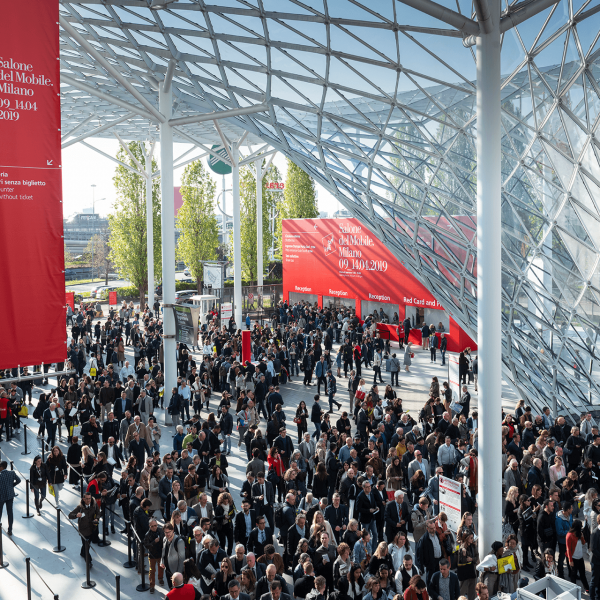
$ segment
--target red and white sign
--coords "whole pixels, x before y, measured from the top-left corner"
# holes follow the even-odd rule
[[[110,291],[109,294],[109,306],[116,306],[118,302],[117,297],[117,291]]]
[[[232,317],[233,313],[233,306],[231,302],[227,302],[229,303],[222,303],[221,308],[221,318],[223,321],[227,321]]]
[[[415,278],[373,233],[359,221],[352,219],[284,219],[282,224],[283,291],[286,298],[292,292],[317,295],[321,306],[323,295],[356,300],[356,312],[362,317],[360,301],[369,301],[384,304],[398,304],[400,322],[405,318],[405,306],[411,306],[443,310],[441,306],[422,283]],[[449,351],[459,351],[470,345],[473,350],[477,346],[450,317],[450,332],[446,334]],[[412,330],[410,341],[421,344],[420,330]],[[398,340],[397,327],[390,325],[383,325],[389,330],[394,329],[392,339]]]
[[[251,302],[254,298],[254,297],[253,293],[248,293],[248,298]]]
[[[460,525],[462,514],[461,504],[462,494],[462,484],[444,476],[439,476],[439,512],[445,512],[448,517],[448,528],[456,533]]]
[[[2,3],[2,31],[0,35],[0,257],[0,279],[3,283],[0,299],[0,312],[4,320],[0,350],[0,368],[64,361],[66,354],[66,335],[61,164],[61,139],[59,51],[59,2],[44,0],[20,0]]]
[[[266,189],[276,189],[283,190],[285,187],[285,183],[281,182],[267,182],[265,186]]]
[[[71,306],[71,310],[75,310],[75,292],[66,292],[66,304]]]

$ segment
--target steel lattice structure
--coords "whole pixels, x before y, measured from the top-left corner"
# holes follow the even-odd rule
[[[61,1],[62,127],[67,145],[82,137],[119,135],[125,139],[149,139],[156,135],[159,83],[173,75],[174,120],[206,113],[265,105],[262,111],[223,119],[220,133],[211,122],[174,122],[174,139],[203,147],[247,135],[246,143],[271,145],[301,166],[379,236],[406,267],[429,287],[434,296],[471,336],[477,338],[476,165],[476,92],[474,37],[486,23],[485,0],[434,3],[429,0],[362,2],[354,0],[178,0],[151,11],[152,0]],[[502,5],[502,306],[504,375],[538,408],[556,399],[563,412],[576,413],[600,401],[600,388],[591,375],[600,326],[600,140],[597,136],[600,110],[600,4],[598,0],[527,1]]]

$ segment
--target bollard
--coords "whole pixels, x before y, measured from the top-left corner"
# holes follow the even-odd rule
[[[42,464],[45,464],[46,461],[45,456],[45,442],[42,438],[41,443],[42,462]]]
[[[96,586],[96,582],[92,581],[90,578],[90,571],[91,567],[90,562],[91,559],[90,554],[90,541],[87,539],[85,539],[86,564],[86,580],[80,585],[84,589],[90,589]]]
[[[27,600],[31,600],[31,583],[30,562],[30,557],[26,557],[25,562],[26,560],[26,570],[27,592]]]
[[[31,517],[35,516],[30,514],[30,490],[29,481],[25,479],[26,489],[26,514],[21,516],[23,517],[21,518],[33,518]]]
[[[111,545],[111,542],[106,539],[107,528],[106,517],[106,506],[104,501],[102,501],[102,525],[103,529],[102,534],[102,539],[96,544],[100,547],[106,547]]]
[[[83,473],[80,477],[80,495],[81,499],[83,499],[84,491],[84,478]]]
[[[11,471],[14,471],[14,462],[12,460],[10,461]]]
[[[31,453],[28,451],[27,440],[27,429],[28,429],[26,425],[24,425],[24,451],[20,453],[22,454],[20,455],[27,455]]]
[[[9,566],[9,563],[4,561],[3,550],[3,544],[2,546],[3,538],[3,533],[2,524],[0,521],[0,569],[5,568]]]
[[[150,586],[145,581],[145,576],[146,570],[145,572],[144,549],[143,544],[139,540],[138,544],[139,566],[141,574],[141,583],[136,587],[136,591],[140,592],[144,592],[149,590]]]
[[[63,546],[61,544],[60,515],[61,513],[60,508],[57,507],[57,545],[53,548],[53,552],[58,553],[65,551],[66,548]]]
[[[115,578],[115,583],[116,595],[115,600],[120,600],[120,580],[121,576],[120,575],[116,575]]]
[[[132,568],[136,566],[136,561],[132,560],[132,553],[131,530],[131,523],[126,520],[126,527],[127,531],[126,533],[127,537],[128,555],[128,560],[123,563],[123,567],[128,569]]]

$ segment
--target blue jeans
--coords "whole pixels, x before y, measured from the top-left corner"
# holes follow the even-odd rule
[[[35,487],[33,489],[36,509],[37,509],[41,506],[42,500],[46,498],[46,488],[45,486],[39,489]]]
[[[446,350],[440,350],[442,360],[441,364],[444,365],[445,365],[445,358]]]
[[[315,427],[315,431],[313,434],[313,438],[314,436],[317,441],[320,437],[321,427],[321,423],[319,422],[315,423],[314,422]]]
[[[153,451],[160,452],[160,448],[159,444],[156,440],[154,441],[153,442]]]
[[[224,440],[223,452],[226,453],[230,453],[231,451],[231,436],[229,435],[222,435],[222,439]]]
[[[182,422],[184,419],[184,411],[186,412],[188,421],[190,418],[190,414],[189,407],[190,401],[188,400],[184,400],[180,408],[180,414]]]
[[[378,536],[377,531],[377,524],[376,519],[374,516],[370,522],[371,523],[365,524],[363,522],[363,529],[370,531],[371,535],[371,547],[376,549],[377,545]]]
[[[294,375],[298,376],[299,374],[298,359],[296,358],[292,358],[294,359],[290,359],[291,368],[290,369],[290,375]]]

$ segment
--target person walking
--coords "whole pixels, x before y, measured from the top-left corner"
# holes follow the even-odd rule
[[[404,354],[404,358],[403,360],[406,372],[410,371],[409,367],[411,366],[412,362],[412,344],[410,341],[406,346]]]
[[[6,505],[8,520],[8,528],[7,533],[10,537],[12,535],[13,521],[13,504],[15,496],[14,488],[22,482],[15,472],[7,470],[8,465],[7,461],[2,461],[0,464],[0,521],[1,523],[4,507]]]
[[[400,363],[398,359],[396,354],[394,353],[391,358],[389,363],[391,376],[391,384],[393,388],[395,381],[395,385],[399,387],[399,382],[398,380],[400,368]]]
[[[78,519],[78,528],[82,541],[80,556],[85,559],[87,558],[86,553],[86,541],[90,543],[97,537],[97,530],[99,519],[99,513],[98,504],[92,498],[91,493],[86,491],[83,496],[79,505],[69,513],[68,518],[72,520]],[[91,556],[89,557],[90,565],[92,564]]]
[[[32,466],[30,468],[30,487],[34,494],[35,505],[38,516],[41,514],[42,501],[46,498],[46,488],[48,479],[47,472],[47,468],[46,464],[43,464],[41,456],[37,455],[34,459]]]

